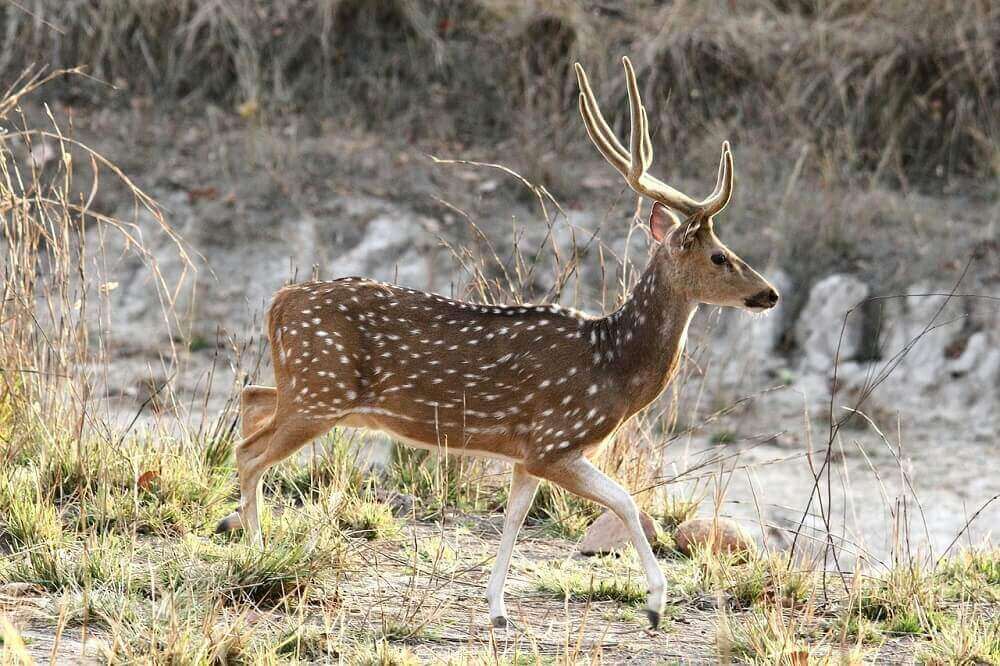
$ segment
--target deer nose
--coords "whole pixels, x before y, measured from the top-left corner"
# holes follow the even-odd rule
[[[777,292],[774,288],[768,288],[754,294],[752,297],[746,300],[746,306],[753,308],[769,309],[774,307],[778,301],[779,296]]]

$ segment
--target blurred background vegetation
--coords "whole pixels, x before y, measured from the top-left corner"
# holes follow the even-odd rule
[[[418,142],[456,142],[465,146],[510,142],[524,146],[545,135],[559,152],[578,131],[573,60],[582,61],[598,83],[602,96],[617,100],[625,96],[617,58],[629,53],[636,64],[657,140],[676,161],[703,136],[723,134],[737,143],[761,145],[774,160],[795,162],[805,149],[823,157],[809,163],[830,179],[870,179],[934,189],[948,186],[955,177],[992,180],[1000,167],[997,148],[1000,109],[1000,8],[988,0],[772,0],[521,2],[506,0],[316,0],[263,2],[248,0],[22,0],[0,6],[0,69],[8,74],[42,62],[54,68],[84,65],[92,76],[114,85],[121,95],[79,79],[66,79],[59,94],[75,104],[148,96],[159,106],[195,107],[209,102],[246,114],[299,112],[387,132]],[[613,115],[620,124],[625,109],[616,103]]]

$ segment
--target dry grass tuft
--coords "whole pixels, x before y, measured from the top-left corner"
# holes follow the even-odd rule
[[[550,184],[560,180],[558,162],[532,146],[539,135],[552,133],[557,152],[578,136],[563,131],[574,120],[576,92],[569,67],[577,58],[587,63],[611,100],[623,99],[617,57],[630,53],[639,69],[660,141],[677,154],[733,125],[791,163],[805,147],[821,156],[825,175],[851,180],[859,172],[895,180],[935,182],[942,176],[969,175],[988,178],[996,173],[1000,83],[1000,10],[993,3],[946,0],[929,4],[874,1],[823,3],[785,1],[640,3],[624,7],[566,2],[547,3],[543,9],[496,0],[443,4],[415,0],[278,2],[254,7],[222,0],[94,3],[83,0],[49,0],[32,4],[30,16],[15,3],[0,10],[8,45],[0,51],[0,69],[9,71],[47,60],[57,67],[84,65],[93,76],[159,102],[209,99],[250,117],[268,108],[319,106],[364,123],[473,144],[509,138],[529,146],[522,157],[532,176]],[[63,91],[73,99],[94,99],[105,92],[78,79],[65,82]],[[380,118],[367,113],[377,105]],[[616,102],[618,120],[625,114]]]
[[[2,429],[11,435],[3,452],[5,462],[17,459],[38,438],[67,443],[85,427],[89,427],[87,407],[97,380],[94,364],[102,360],[104,331],[97,329],[105,319],[116,284],[98,284],[91,276],[95,263],[105,260],[105,247],[89,247],[85,240],[87,231],[97,227],[109,244],[113,241],[137,259],[161,298],[166,326],[174,325],[173,298],[181,285],[166,284],[155,258],[142,242],[143,234],[161,233],[174,242],[182,265],[188,265],[186,250],[153,201],[106,158],[64,133],[52,115],[49,129],[28,128],[16,105],[26,96],[68,72],[45,76],[27,69],[0,100],[0,121],[12,129],[0,135],[0,246],[5,254],[0,303],[0,413],[4,417]],[[110,176],[131,195],[134,219],[118,219],[91,207],[102,178]]]

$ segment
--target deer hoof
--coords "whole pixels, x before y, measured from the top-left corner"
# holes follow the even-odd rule
[[[216,534],[220,534],[234,531],[241,528],[242,526],[238,513],[234,512],[221,520],[217,525],[215,531]]]
[[[651,630],[657,630],[660,620],[660,613],[657,611],[646,609],[645,612],[649,620]]]
[[[508,626],[508,619],[504,616],[496,616],[491,619],[492,626],[497,629],[506,629]]]

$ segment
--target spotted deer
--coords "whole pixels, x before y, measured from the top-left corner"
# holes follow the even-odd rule
[[[639,511],[629,492],[589,462],[604,441],[662,392],[677,372],[691,319],[700,303],[765,311],[779,300],[775,288],[724,245],[715,234],[712,220],[728,205],[733,188],[733,162],[729,144],[724,144],[715,190],[698,202],[647,173],[653,157],[647,119],[631,62],[623,58],[632,126],[627,152],[602,116],[584,70],[577,64],[580,111],[590,140],[637,194],[653,199],[648,225],[655,247],[646,269],[624,304],[609,316],[591,316],[557,305],[491,305],[470,303],[357,277],[294,284],[278,290],[266,318],[277,388],[248,387],[243,395],[248,434],[236,446],[240,498],[238,510],[221,521],[219,531],[243,527],[258,546],[262,544],[257,505],[262,474],[311,440],[335,427],[359,427],[383,432],[410,446],[510,461],[513,471],[501,541],[486,591],[492,625],[507,626],[504,589],[515,540],[542,478],[610,509],[625,523],[641,561],[648,584],[647,614],[656,628],[664,600],[664,577],[640,524]]]

